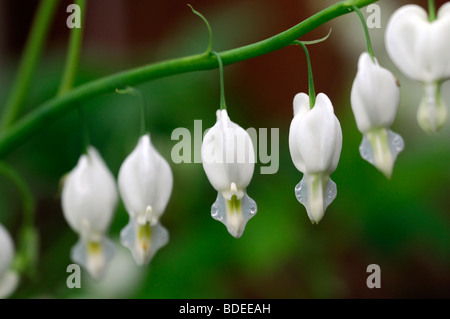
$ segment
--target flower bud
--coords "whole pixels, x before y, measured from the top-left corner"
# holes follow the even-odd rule
[[[334,113],[332,104],[328,97],[322,93],[318,94],[314,107],[310,109],[309,96],[303,93],[298,93],[294,99],[294,117],[291,123],[289,133],[289,147],[292,160],[297,169],[305,175],[295,189],[295,193],[298,200],[305,206],[308,215],[312,223],[318,223],[322,218],[326,209],[336,196],[337,191],[335,183],[328,176],[334,172],[338,164],[342,145],[342,133],[340,124]]]
[[[88,148],[87,153],[81,156],[75,168],[69,173],[64,182],[62,193],[62,207],[65,219],[74,231],[78,233],[80,237],[79,242],[73,247],[71,255],[73,261],[86,268],[93,277],[97,279],[102,277],[108,263],[112,258],[114,254],[114,247],[112,243],[106,236],[111,221],[114,213],[117,202],[117,192],[114,178],[96,149],[91,146]]]
[[[237,238],[241,237],[249,219],[255,215],[257,210],[256,203],[246,194],[246,189],[250,182],[254,171],[255,158],[253,145],[249,134],[241,127],[230,120],[226,110],[217,110],[217,122],[207,133],[204,138],[202,145],[201,152],[203,167],[210,183],[218,192],[217,198],[212,207],[211,214],[213,218],[221,222],[226,226],[228,231],[233,237]]]
[[[352,87],[351,96],[351,105],[358,129],[363,135],[363,140],[360,146],[360,152],[362,157],[380,170],[386,177],[390,178],[397,155],[403,150],[404,144],[403,140],[401,136],[391,131],[390,127],[394,121],[397,112],[400,96],[399,88],[396,79],[391,72],[379,65],[377,60],[373,61],[368,53],[366,52],[361,54],[358,64],[358,71]]]
[[[121,241],[123,245],[130,249],[136,262],[140,265],[148,264],[155,254],[162,246],[166,245],[169,239],[168,231],[159,223],[159,218],[164,212],[169,200],[172,191],[173,183],[173,179],[172,172],[168,163],[157,151],[151,143],[150,135],[146,134],[141,137],[137,145],[130,155],[124,161],[120,169],[118,179],[119,191],[130,218],[129,224],[121,231]]]

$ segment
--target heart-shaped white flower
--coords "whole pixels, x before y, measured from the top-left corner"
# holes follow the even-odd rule
[[[330,179],[329,175],[335,171],[338,163],[342,146],[342,133],[340,124],[334,113],[332,104],[328,97],[322,93],[318,94],[316,100],[314,107],[310,110],[310,103],[308,95],[304,93],[298,93],[294,99],[294,117],[291,123],[289,133],[289,146],[291,157],[296,168],[304,174],[304,176],[300,183],[295,187],[295,193],[298,200],[306,207],[307,213],[312,223],[318,223],[322,218],[327,207],[335,198],[337,193],[336,184]]]
[[[361,156],[380,170],[386,177],[390,178],[397,155],[403,149],[404,143],[402,138],[397,134],[391,131],[390,127],[394,122],[400,98],[400,90],[395,78],[390,71],[380,66],[377,60],[373,61],[368,52],[363,52],[360,57],[358,64],[358,71],[352,86],[351,97],[351,104],[358,129],[364,136],[360,148]]]
[[[108,239],[106,235],[114,213],[118,198],[115,181],[113,176],[98,152],[94,147],[90,146],[87,150],[87,154],[83,154],[80,158],[75,168],[69,173],[64,182],[62,193],[62,207],[65,219],[74,231],[78,233],[80,237],[79,241],[73,248],[71,254],[73,261],[86,268],[94,278],[102,278],[107,265],[114,255],[114,244]]]
[[[418,121],[422,128],[428,132],[433,133],[440,129],[446,121],[447,113],[446,107],[440,96],[440,86],[443,81],[450,79],[450,43],[449,39],[450,29],[450,3],[446,3],[439,9],[436,20],[429,21],[428,15],[424,9],[416,5],[406,5],[397,10],[392,16],[387,24],[385,40],[387,51],[392,60],[403,73],[412,79],[422,82],[425,88],[425,93],[418,112]]]
[[[169,239],[169,232],[160,224],[159,219],[164,212],[169,200],[172,191],[173,183],[173,177],[171,169],[167,162],[154,147],[150,138],[150,134],[146,134],[141,136],[137,145],[120,167],[118,179],[119,188],[122,199],[130,217],[129,223],[121,232],[121,243],[130,250],[137,264],[142,265],[148,264],[159,249],[168,243]]]
[[[247,222],[251,218],[256,214],[257,209],[256,204],[246,193],[246,188],[249,184],[252,178],[255,162],[254,148],[249,134],[241,127],[230,120],[226,110],[217,110],[217,122],[206,134],[202,144],[201,153],[203,167],[208,179],[213,187],[219,192],[216,201],[212,207],[211,214],[213,218],[221,222],[226,226],[228,231],[233,237],[237,238],[241,237]]]

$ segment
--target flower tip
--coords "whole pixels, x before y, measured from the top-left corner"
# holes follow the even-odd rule
[[[386,162],[378,163],[376,167],[389,181],[391,179],[393,171],[393,168],[394,162],[390,161],[384,161]]]
[[[228,231],[230,235],[237,239],[241,238],[243,234],[243,230],[238,229],[240,228],[234,229],[232,229],[228,228]]]
[[[322,209],[318,209],[314,211],[307,211],[309,217],[312,224],[314,225],[315,223],[317,226],[322,219],[324,215],[324,210]]]

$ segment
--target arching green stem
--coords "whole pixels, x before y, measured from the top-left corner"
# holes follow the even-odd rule
[[[222,60],[220,56],[217,52],[213,51],[211,53],[216,56],[219,66],[220,86],[220,109],[222,110],[227,110],[225,98],[224,79],[223,70],[223,65]]]
[[[373,62],[375,62],[375,59],[372,46],[368,29],[365,19],[358,7],[357,7],[354,5],[352,5],[353,11],[355,11],[360,19],[361,22],[363,27],[366,40],[367,50],[372,59]]]
[[[305,44],[303,42],[296,40],[297,41],[293,41],[293,43],[298,45],[301,46],[305,53],[307,62],[308,74],[308,88],[309,94],[310,108],[313,108],[315,104],[315,97],[316,99],[314,84],[312,69],[309,52],[308,51]]]
[[[0,135],[0,158],[12,151],[48,124],[74,108],[76,103],[99,95],[113,92],[117,87],[132,86],[145,82],[172,75],[195,71],[213,69],[219,66],[216,57],[204,54],[199,54],[160,62],[140,67],[98,79],[77,87],[60,96],[45,102]],[[251,44],[219,53],[224,66],[266,54],[290,45],[294,41],[312,30],[337,17],[351,12],[352,6],[363,7],[378,0],[349,0],[336,3],[303,21],[291,28],[267,39]]]
[[[212,30],[208,21],[201,13],[197,11],[189,4],[187,4],[191,9],[193,13],[200,17],[204,22],[208,30],[209,34],[209,41],[208,46],[205,52],[205,55],[209,55],[211,53],[212,49],[212,38],[213,40],[212,34]]]

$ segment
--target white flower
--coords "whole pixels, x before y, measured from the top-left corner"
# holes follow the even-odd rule
[[[90,146],[85,154],[81,156],[76,166],[68,175],[65,180],[62,192],[62,207],[65,219],[74,231],[78,233],[80,237],[79,242],[73,247],[71,255],[73,261],[78,264],[86,268],[93,277],[97,279],[103,276],[106,267],[108,263],[112,258],[114,254],[114,245],[106,236],[111,221],[116,207],[118,197],[114,178],[96,149]]]
[[[238,125],[230,120],[226,110],[218,110],[216,114],[217,116],[217,122],[207,133],[204,138],[202,145],[201,152],[203,167],[210,183],[218,192],[217,198],[212,207],[211,213],[213,218],[222,222],[227,228],[229,233],[233,236],[237,238],[241,237],[249,219],[255,215],[257,210],[256,204],[246,193],[246,189],[250,182],[254,171],[255,157],[252,141],[248,133]]]
[[[120,169],[118,178],[119,190],[125,206],[130,216],[129,224],[121,231],[121,241],[123,245],[130,249],[136,262],[140,265],[148,264],[156,252],[168,242],[169,238],[168,232],[159,222],[159,218],[163,213],[168,203],[172,191],[173,183],[173,176],[169,165],[165,159],[158,153],[151,143],[150,135],[146,134],[141,137],[136,147],[132,152],[125,160]]]
[[[294,117],[290,125],[289,138],[289,145],[291,157],[296,168],[304,174],[304,176],[300,183],[295,187],[295,193],[298,200],[306,207],[307,213],[312,223],[317,223],[321,220],[328,205],[335,199],[337,191],[335,183],[330,179],[329,175],[334,172],[338,164],[342,145],[342,133],[340,124],[334,113],[332,104],[328,97],[322,93],[318,94],[316,100],[314,107],[310,109],[309,97],[304,93],[298,93],[294,99]]]
[[[418,5],[407,5],[400,8],[393,14],[387,25],[385,41],[387,51],[393,61],[402,72],[413,80],[420,81],[424,86],[425,92],[417,114],[420,126],[429,133],[437,132],[445,123],[447,116],[447,110],[440,93],[441,82],[450,79],[450,43],[449,39],[450,27],[450,3],[445,3],[439,10],[435,21],[430,22],[426,11]]]
[[[6,229],[0,223],[0,299],[7,298],[13,293],[17,286],[19,281],[18,276],[14,271],[10,270],[11,265],[14,257],[14,245],[10,235]]]
[[[394,122],[398,107],[400,96],[399,88],[396,79],[390,71],[379,66],[377,59],[374,62],[368,53],[364,52],[360,56],[358,64],[358,71],[352,87],[351,96],[351,104],[358,129],[363,135],[363,140],[360,146],[360,152],[362,157],[375,166],[390,179],[394,163],[399,152],[403,150],[404,144],[403,139],[397,134],[391,131],[390,127]]]

